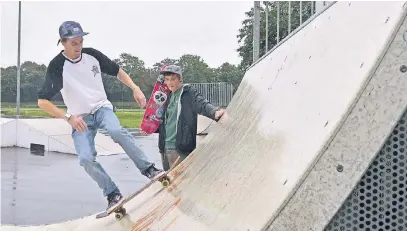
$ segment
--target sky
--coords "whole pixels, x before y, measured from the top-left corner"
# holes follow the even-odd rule
[[[121,1],[91,1],[87,2],[81,1],[62,2],[58,1],[22,1],[21,34],[21,63],[25,61],[34,61],[38,63],[48,65],[51,59],[63,49],[62,45],[56,46],[59,38],[58,29],[63,21],[73,20],[80,23],[84,31],[89,32],[84,38],[84,46],[92,47],[101,51],[112,59],[118,58],[120,54],[125,52],[138,57],[144,62],[146,67],[151,67],[155,63],[167,58],[178,58],[184,54],[200,55],[209,66],[215,68],[226,62],[234,64],[241,63],[236,50],[239,44],[236,36],[247,11],[253,6],[253,1],[185,1]],[[18,1],[2,2],[1,11],[1,58],[0,65],[4,67],[17,64],[18,16]]]

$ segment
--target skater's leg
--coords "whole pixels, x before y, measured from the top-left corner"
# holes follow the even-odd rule
[[[187,156],[186,154],[181,153],[174,149],[166,149],[165,152],[165,156],[168,162],[170,168],[171,167],[172,167],[178,157],[180,157],[177,163],[174,167],[176,166],[184,160]]]
[[[138,169],[142,172],[153,166],[153,162],[149,161],[149,160],[144,152],[138,145],[135,138],[133,136],[129,131],[121,126],[119,121],[115,113],[111,109],[107,108],[100,108],[96,113],[96,119],[100,127],[106,130],[113,140],[119,144],[120,144],[123,149],[126,153],[132,160],[135,164]]]
[[[93,124],[93,115],[89,115],[83,118],[89,127],[85,132],[81,132],[74,130],[72,134],[76,151],[77,151],[79,159],[79,163],[98,185],[103,191],[104,196],[108,196],[110,193],[119,191],[117,187],[103,168],[96,160],[96,153],[94,139],[97,131]]]
[[[165,171],[169,170],[170,166],[167,158],[165,154],[165,151],[164,153],[160,152],[161,158],[163,169]]]

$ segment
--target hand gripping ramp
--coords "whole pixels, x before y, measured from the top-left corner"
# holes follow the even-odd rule
[[[407,45],[402,36],[407,27],[405,2],[337,2],[304,25],[247,71],[234,97],[228,107],[228,117],[222,118],[195,151],[171,173],[176,176],[170,188],[162,189],[159,184],[155,184],[127,205],[128,216],[117,222],[113,216],[99,220],[94,219],[94,215],[76,220],[35,227],[2,227],[2,230],[141,230],[192,230],[196,231],[223,230],[243,231],[264,230],[285,230],[290,231],[323,230],[341,206],[379,151],[405,110],[407,103],[407,74],[404,67],[407,61]]]

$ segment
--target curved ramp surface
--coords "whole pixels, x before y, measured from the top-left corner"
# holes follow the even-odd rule
[[[164,190],[156,183],[125,206],[130,214],[118,223],[113,216],[98,220],[92,216],[56,224],[32,227],[20,227],[4,226],[2,230],[157,230],[252,230],[322,230],[355,184],[401,115],[407,103],[407,74],[399,70],[407,58],[407,44],[403,41],[402,36],[407,27],[405,2],[337,2],[287,39],[246,72],[240,86],[228,108],[228,116],[221,119],[194,152],[171,173],[175,177],[171,186]]]
[[[44,145],[45,150],[77,155],[72,137],[71,138],[72,129],[70,125],[61,119],[52,118],[30,119],[3,119],[1,122],[2,135],[1,146],[6,147],[14,146],[26,148],[30,148],[30,144],[32,143]],[[97,132],[95,139],[95,145],[98,155],[110,155],[124,153],[123,148],[110,137]]]
[[[201,115],[198,115],[197,126],[197,135],[206,135],[208,134],[208,130],[210,126],[216,121],[213,121],[213,120]]]

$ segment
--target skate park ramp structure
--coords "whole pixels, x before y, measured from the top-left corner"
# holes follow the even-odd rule
[[[404,113],[407,103],[407,44],[403,39],[403,34],[407,29],[406,6],[404,2],[336,2],[309,21],[282,42],[248,70],[227,109],[228,115],[213,125],[213,129],[191,155],[172,171],[173,183],[164,190],[158,183],[154,184],[126,205],[128,216],[117,222],[113,216],[98,220],[93,215],[75,220],[41,226],[27,227],[3,226],[2,230],[186,230],[251,230],[285,230],[289,231],[324,230],[352,193],[365,172],[376,157],[398,123],[406,123]],[[380,219],[381,213],[370,213],[370,217]],[[369,217],[364,213],[358,213],[358,223],[361,217]],[[371,210],[380,210],[372,205]]]
[[[1,147],[12,147],[14,146],[26,148],[30,148],[32,144],[40,145],[44,145],[44,151],[50,151],[77,155],[72,137],[71,138],[72,130],[70,125],[61,119],[51,118],[20,119],[1,118]],[[95,145],[98,155],[108,155],[124,153],[124,150],[110,137],[102,134],[98,132],[95,137]]]
[[[14,119],[4,118],[0,118],[1,134],[1,147],[8,147],[15,146],[17,142],[16,139],[17,139],[16,132],[16,124]]]
[[[207,135],[209,131],[209,129],[215,122],[211,119],[201,115],[198,115],[197,124],[197,134],[198,136]]]

